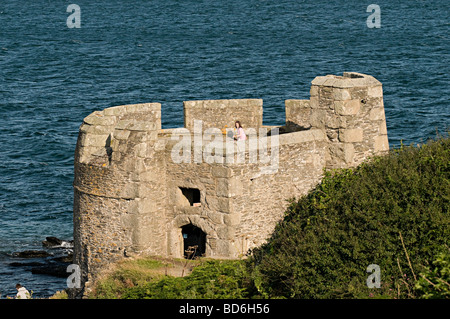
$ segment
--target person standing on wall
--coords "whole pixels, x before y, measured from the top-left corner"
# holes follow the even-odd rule
[[[240,122],[241,121],[236,121],[235,124],[235,132],[234,139],[237,141],[242,141],[246,140],[246,135],[242,126]]]

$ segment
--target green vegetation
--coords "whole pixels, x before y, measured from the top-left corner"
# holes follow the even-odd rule
[[[150,258],[126,260],[117,264],[114,271],[105,276],[97,282],[93,292],[88,296],[91,298],[112,299],[116,298],[131,299],[165,299],[188,298],[207,298],[211,299],[230,298],[249,298],[253,292],[249,290],[251,286],[247,265],[244,261],[228,260],[212,260],[208,259],[192,260],[158,260]],[[174,272],[175,276],[167,275]],[[193,269],[189,275],[181,276],[189,273]]]
[[[284,219],[278,226],[266,245],[254,250],[252,258],[261,283],[258,287],[260,292],[268,297],[280,296],[288,298],[363,298],[368,297],[391,298],[411,298],[419,296],[413,287],[418,275],[440,252],[446,251],[450,236],[450,219],[449,214],[450,188],[449,139],[442,139],[415,147],[403,147],[393,150],[389,156],[376,157],[354,169],[346,169],[327,173],[321,183],[305,197],[291,203]],[[382,288],[370,290],[365,283],[369,274],[365,271],[370,264],[380,265]]]
[[[432,268],[428,267],[424,272],[420,274],[420,277],[416,283],[415,288],[419,293],[421,298],[428,299],[445,298],[450,299],[450,253],[448,252],[446,253],[440,253],[433,262]]]
[[[266,244],[253,250],[248,259],[237,261],[200,260],[190,275],[183,277],[167,276],[160,271],[151,270],[142,271],[152,265],[151,261],[136,263],[125,269],[120,269],[98,283],[92,298],[449,298],[450,254],[448,245],[450,237],[450,189],[449,138],[441,138],[416,147],[410,146],[393,150],[386,156],[373,158],[354,169],[328,171],[319,185],[305,196],[297,200],[292,199],[284,217]],[[380,265],[381,288],[368,288],[366,282],[369,275],[366,271],[370,264]]]
[[[139,287],[149,282],[157,281],[165,277],[168,267],[172,266],[163,260],[148,258],[142,258],[134,260],[124,260],[118,263],[117,264],[114,270],[108,273],[98,281],[90,298],[110,299],[121,298],[130,288],[138,286]]]
[[[57,291],[54,295],[49,297],[49,299],[68,299],[68,295],[66,291],[64,290],[60,291]]]
[[[207,260],[200,265],[196,267],[190,275],[185,277],[166,277],[159,281],[150,282],[142,286],[129,289],[123,296],[123,298],[140,299],[149,298],[166,299],[189,298],[227,299],[246,298],[251,296],[247,288],[251,286],[249,279],[247,279],[245,266],[242,262],[232,261]]]

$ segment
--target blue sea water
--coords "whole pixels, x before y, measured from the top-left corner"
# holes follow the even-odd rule
[[[152,1],[137,0],[59,1],[44,0],[26,1],[1,0],[0,5],[0,298],[15,294],[14,284],[21,282],[38,297],[46,297],[66,287],[66,279],[32,274],[27,270],[10,266],[12,253],[28,249],[41,249],[46,235],[72,239],[73,157],[79,127],[83,118],[95,110],[117,105],[147,102],[162,102],[162,124],[164,128],[183,126],[182,101],[196,99],[261,98],[264,102],[264,124],[284,124],[284,99],[308,99],[310,82],[315,76],[353,71],[372,75],[383,83],[385,108],[390,145],[420,143],[447,131],[450,123],[449,90],[449,57],[450,1],[376,1],[381,8],[381,28],[367,28],[366,19],[371,13],[366,12],[367,6],[375,1],[299,0],[180,0]],[[69,15],[65,10],[73,2],[81,8],[81,28],[68,28],[66,21]]]

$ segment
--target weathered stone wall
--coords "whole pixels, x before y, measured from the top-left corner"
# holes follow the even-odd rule
[[[201,228],[207,235],[206,257],[235,258],[243,255],[250,249],[264,242],[280,219],[286,207],[286,198],[303,195],[320,181],[322,171],[325,166],[325,153],[327,142],[325,134],[320,130],[310,130],[277,136],[278,145],[278,158],[272,157],[272,137],[264,137],[268,141],[262,144],[257,141],[256,156],[256,160],[253,164],[250,159],[250,139],[244,145],[241,164],[238,160],[239,149],[233,145],[233,163],[227,163],[226,138],[223,139],[223,166],[216,163],[194,163],[194,142],[192,142],[190,163],[176,163],[167,159],[167,183],[169,208],[167,208],[169,243],[168,255],[182,257],[181,226],[191,224]],[[201,207],[193,207],[181,197],[179,187],[198,189],[200,193]],[[267,156],[270,160],[263,164],[261,162],[262,145],[267,145]],[[170,158],[170,152],[173,148],[173,142],[166,142],[166,157]]]
[[[385,118],[381,83],[370,76],[357,73],[344,73],[343,77],[335,76],[317,77],[312,81],[311,92],[311,107],[316,109],[312,112],[311,127],[324,128],[330,141],[329,148],[329,157],[326,165],[331,168],[338,167],[355,166],[359,164],[370,155],[388,150],[387,133],[385,129]]]
[[[286,127],[288,131],[306,130],[311,128],[311,123],[310,121],[311,117],[311,113],[310,100],[285,100],[285,107]]]
[[[311,82],[310,100],[289,100],[285,101],[286,125],[279,127],[281,135],[275,134],[273,127],[262,126],[262,99],[202,101],[184,101],[185,127],[178,129],[161,129],[161,104],[154,103],[120,106],[97,111],[86,117],[81,125],[75,153],[74,204],[74,262],[82,268],[82,286],[87,290],[100,271],[109,263],[134,253],[165,256],[182,257],[184,252],[181,227],[191,224],[200,228],[206,235],[206,256],[218,258],[236,258],[243,255],[250,249],[263,243],[270,235],[288,205],[287,199],[304,195],[322,179],[323,168],[353,167],[373,154],[380,154],[388,150],[388,144],[381,83],[372,77],[357,73],[345,73],[341,76],[330,75],[316,78]],[[249,138],[245,143],[237,143],[221,131],[227,126],[230,132],[236,120],[241,121]],[[194,207],[183,193],[187,189],[198,189],[200,194],[199,202]],[[272,134],[261,138],[259,129]]]
[[[312,130],[280,135],[278,143],[278,165],[273,161],[263,164],[259,163],[253,164],[233,164],[230,182],[236,181],[239,191],[231,194],[231,210],[234,214],[235,230],[231,238],[233,257],[243,256],[250,249],[263,244],[273,231],[277,223],[281,219],[288,204],[287,199],[302,196],[319,182],[322,176],[322,171],[325,166],[326,137],[321,130]],[[268,156],[274,158],[274,148],[268,147]],[[267,145],[271,146],[270,137]]]
[[[172,203],[172,207],[167,211],[168,219],[169,248],[168,255],[175,257],[182,257],[184,252],[182,248],[181,227],[188,224],[194,225],[200,228],[206,233],[207,237],[206,255],[210,257],[228,257],[228,251],[226,247],[226,239],[227,223],[224,221],[229,213],[228,208],[229,204],[227,199],[222,198],[217,194],[219,179],[211,173],[215,170],[215,165],[204,163],[177,164],[173,163],[168,165],[168,171],[170,176],[168,184],[168,191],[171,195],[168,202]],[[201,195],[200,198],[201,207],[195,207],[191,206],[187,203],[183,203],[181,192],[178,187],[198,189]]]
[[[184,127],[193,132],[194,130],[194,120],[201,120],[203,125],[203,129],[210,128],[215,128],[222,129],[226,126],[229,128],[234,128],[235,121],[240,121],[240,122],[244,128],[259,128],[262,124],[263,107],[262,106],[263,102],[262,99],[232,99],[228,100],[216,100],[194,101],[188,101],[184,102]]]
[[[105,264],[123,257],[127,251],[135,251],[142,247],[142,227],[149,228],[144,231],[146,235],[160,231],[154,238],[163,237],[162,243],[166,243],[164,230],[155,227],[159,222],[152,210],[152,221],[148,222],[146,217],[149,213],[147,207],[154,197],[162,201],[165,187],[160,188],[160,182],[164,182],[165,171],[151,155],[155,150],[153,146],[156,142],[161,117],[160,104],[152,103],[109,108],[99,112],[94,112],[86,118],[81,126],[75,153],[74,177],[74,262],[81,266],[83,283],[91,280]],[[159,178],[151,180],[150,174],[156,174]],[[163,253],[160,244],[155,252]],[[146,241],[145,247],[149,247],[148,243],[154,241]]]

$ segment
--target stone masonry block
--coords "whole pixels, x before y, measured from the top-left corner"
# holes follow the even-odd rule
[[[133,120],[129,119],[127,120],[122,120],[118,121],[115,127],[116,130],[124,130],[126,129],[133,124]]]
[[[198,101],[184,101],[183,103],[184,109],[195,108],[201,108],[203,106],[203,102],[205,102],[200,100]]]
[[[379,129],[379,133],[383,135],[387,135],[387,129],[386,122],[385,120],[381,122],[380,121]]]
[[[343,128],[345,127],[345,123],[343,123],[345,120],[346,119],[342,117],[331,113],[329,112],[326,117],[326,127],[329,128],[335,129],[339,128]]]
[[[240,179],[236,177],[232,177],[230,178],[218,178],[216,181],[216,192],[217,196],[224,197],[232,197],[242,193],[242,183]]]
[[[335,84],[334,83],[338,81],[336,78],[329,76],[327,76],[327,78],[325,82],[324,81],[323,86],[327,86],[331,87]]]
[[[310,127],[310,112],[311,114],[310,101],[308,100],[286,100],[285,103],[286,124],[289,126],[294,126],[306,127],[304,128]]]
[[[349,164],[353,163],[355,152],[354,145],[351,143],[334,143],[329,146],[329,150],[330,154],[329,154],[335,163],[344,163]]]
[[[279,145],[296,144],[305,143],[315,141],[324,141],[326,140],[326,136],[324,130],[320,129],[312,129],[310,130],[300,131],[288,134],[283,134],[279,136]]]
[[[135,122],[126,127],[128,128],[126,129],[137,131],[144,131],[157,130],[158,128],[158,127],[157,123],[145,122]]]
[[[122,188],[119,194],[119,197],[126,199],[133,199],[139,197],[139,183],[131,182],[125,184],[125,187]]]
[[[289,100],[285,100],[285,107],[287,111],[293,109],[293,110],[305,108],[310,108],[310,100],[296,100],[293,99]]]
[[[233,234],[229,232],[232,230],[226,225],[218,225],[216,228],[217,237],[221,239],[225,239],[226,240],[231,239]]]
[[[217,196],[224,197],[228,197],[230,196],[229,185],[229,179],[227,178],[217,178],[216,181],[216,192]]]
[[[206,200],[208,207],[212,210],[227,213],[231,212],[230,211],[230,201],[228,198],[212,196],[207,196]]]
[[[84,146],[104,147],[109,136],[109,134],[99,135],[88,134],[84,136],[84,137],[81,141],[81,145]]]
[[[368,96],[371,97],[382,97],[383,95],[383,93],[382,86],[375,86],[373,87],[369,87],[368,90]]]
[[[156,183],[160,181],[161,179],[161,175],[156,172],[152,170],[147,170],[149,171],[141,172],[139,175],[139,177],[140,181],[147,182],[151,182]]]
[[[310,101],[310,106],[312,109],[316,109],[319,108],[319,97],[317,96],[311,96]]]
[[[138,197],[144,198],[149,196],[149,195],[153,193],[154,186],[150,183],[137,183],[139,184],[138,191]]]
[[[379,135],[381,136],[376,136],[374,139],[374,152],[376,153],[386,151],[390,150],[389,149],[389,144],[387,135]]]
[[[97,125],[110,126],[115,124],[116,122],[116,117],[114,116],[105,116],[102,112],[96,111],[84,118],[84,123],[92,125]]]
[[[241,214],[239,213],[234,213],[230,214],[225,214],[223,217],[224,223],[229,226],[235,226],[240,224],[241,222]]]
[[[317,86],[323,85],[324,84],[327,79],[328,81],[328,77],[324,76],[318,76],[312,80],[311,84]]]
[[[310,118],[310,122],[313,127],[318,128],[324,128],[327,120],[327,112],[326,110],[314,109],[311,113]]]
[[[341,101],[350,99],[351,97],[349,90],[345,89],[336,89],[338,88],[334,89],[333,94],[334,99],[338,101]]]
[[[351,99],[358,100],[366,100],[368,96],[367,93],[367,87],[355,87],[349,90],[349,91],[351,95]]]
[[[261,99],[248,99],[247,102],[248,106],[253,107],[251,106],[262,107],[263,103],[263,100]]]
[[[147,154],[148,150],[147,143],[143,142],[145,143],[140,143],[135,146],[135,150],[137,158],[138,157],[146,157],[148,153]]]
[[[207,217],[215,224],[223,224],[223,218],[224,214],[222,213],[215,212],[211,211],[207,211],[206,214]]]
[[[335,111],[340,115],[345,115],[343,116],[351,115],[355,115],[359,112],[360,108],[360,101],[358,100],[347,100],[345,101],[335,101],[334,103]]]
[[[111,116],[121,116],[125,114],[126,114],[127,111],[125,107],[121,106],[115,106],[113,107],[107,108],[103,110],[104,115]]]
[[[363,141],[363,129],[359,128],[356,128],[352,129],[340,129],[339,132],[339,140],[342,142],[348,143],[361,142]]]
[[[232,172],[230,168],[221,166],[213,166],[212,169],[212,176],[215,177],[224,177],[222,178],[230,177]]]
[[[155,200],[148,198],[141,198],[137,201],[138,205],[138,210],[140,214],[143,214],[157,211],[157,207],[156,202]]]
[[[82,124],[80,128],[80,132],[88,134],[95,134],[100,135],[105,134],[109,134],[111,131],[112,130],[110,126],[96,125]]]
[[[128,130],[115,130],[113,134],[114,139],[120,140],[124,140],[128,139],[129,135],[130,135],[130,131]]]
[[[369,114],[369,119],[372,121],[384,120],[385,119],[384,108],[372,108]]]
[[[344,161],[349,164],[353,162],[355,156],[355,152],[354,145],[351,143],[344,143],[343,147]]]

